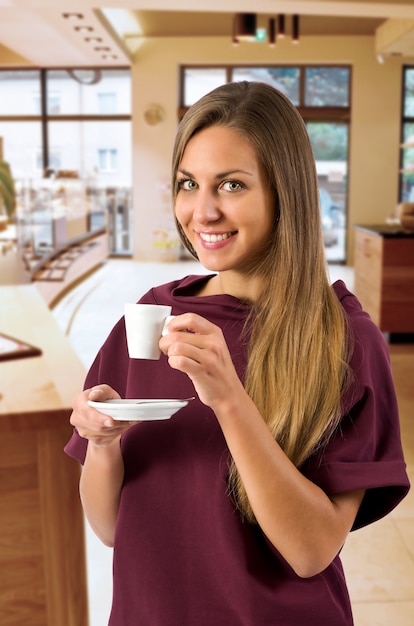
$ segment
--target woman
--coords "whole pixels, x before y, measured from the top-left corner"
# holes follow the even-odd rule
[[[114,549],[114,594],[110,626],[239,626],[280,625],[351,626],[353,620],[339,553],[349,531],[381,518],[397,505],[409,489],[401,447],[397,409],[387,350],[383,337],[342,282],[330,286],[327,277],[318,205],[318,185],[313,156],[305,126],[291,102],[272,87],[259,83],[232,83],[214,90],[190,108],[179,127],[173,154],[173,202],[178,229],[185,245],[213,275],[192,276],[152,289],[139,302],[171,305],[175,316],[160,343],[162,358],[155,362],[128,359],[123,318],[118,322],[100,351],[87,377],[85,389],[74,401],[71,422],[77,428],[65,451],[84,464],[80,488],[85,513],[98,536]],[[87,401],[124,397],[191,397],[197,398],[167,422],[116,423],[87,405]]]

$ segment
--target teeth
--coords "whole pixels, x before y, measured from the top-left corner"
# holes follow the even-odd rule
[[[212,234],[206,233],[199,233],[201,238],[205,241],[211,243],[219,242],[224,240],[232,236],[233,233]]]

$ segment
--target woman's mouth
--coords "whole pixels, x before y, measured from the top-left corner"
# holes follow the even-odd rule
[[[200,239],[204,242],[208,244],[212,244],[219,243],[225,241],[236,234],[237,231],[228,231],[230,232],[216,233],[212,233],[198,232]]]

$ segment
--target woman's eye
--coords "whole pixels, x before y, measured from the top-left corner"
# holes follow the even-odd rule
[[[241,190],[243,187],[242,183],[232,180],[228,180],[230,181],[225,181],[221,186],[222,189],[229,192],[233,192]]]
[[[189,179],[184,179],[186,180],[178,180],[177,185],[179,190],[191,191],[197,188],[197,185],[193,180]]]

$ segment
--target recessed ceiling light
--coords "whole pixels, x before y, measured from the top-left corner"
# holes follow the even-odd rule
[[[115,60],[119,57],[117,55],[113,55],[103,54],[105,55],[101,55],[101,58],[105,60],[109,60],[110,59]]]
[[[75,30],[79,32],[91,32],[94,30],[93,27],[87,26],[75,26],[74,29]]]
[[[64,13],[62,14],[65,19],[82,19],[84,18],[83,14],[77,13]]]
[[[98,43],[103,41],[101,37],[86,37],[83,39],[87,42],[94,42]]]
[[[93,49],[96,51],[109,52],[111,51],[111,48],[107,46],[97,46]]]

